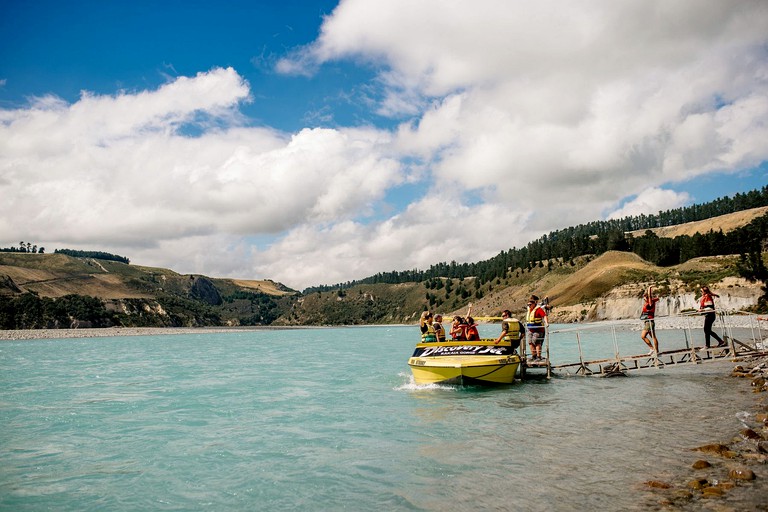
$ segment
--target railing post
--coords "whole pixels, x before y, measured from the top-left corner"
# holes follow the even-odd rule
[[[529,334],[526,329],[525,335],[521,337],[521,343],[520,350],[521,360],[519,368],[520,368],[520,372],[521,380],[525,380],[526,375],[527,361],[527,356],[528,336]]]
[[[613,341],[616,360],[616,365],[614,369],[619,370],[623,367],[621,360],[616,333],[616,329],[615,324],[612,324],[611,327]]]
[[[576,333],[577,344],[579,353],[580,371],[586,375],[587,371],[587,370],[584,364],[584,360],[583,356],[581,343],[580,338],[580,331],[577,330]]]
[[[735,359],[736,355],[736,344],[734,341],[733,333],[731,324],[730,319],[730,314],[725,311],[719,311],[718,314],[724,337],[727,336],[728,340],[728,346],[730,350],[731,360]],[[726,322],[726,317],[730,321]]]
[[[750,326],[751,336],[753,340],[758,340],[758,339],[762,341],[762,335],[759,321],[756,314],[749,314],[750,322]],[[755,333],[755,329],[757,326],[757,336]],[[757,343],[755,343],[755,349],[757,349]]]
[[[701,358],[697,356],[695,344],[691,328],[691,315],[685,315],[686,323],[686,331],[690,337],[691,343],[690,345],[691,357],[692,362],[698,363]]]

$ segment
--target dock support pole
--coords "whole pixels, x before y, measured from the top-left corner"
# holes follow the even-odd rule
[[[585,364],[582,351],[582,347],[580,339],[580,333],[577,329],[576,336],[579,354],[579,358],[580,366],[579,370],[577,370],[577,374],[580,373],[584,375],[591,373]]]
[[[686,322],[686,341],[690,336],[691,344],[690,342],[691,361],[695,363],[700,363],[700,359],[696,352],[695,342],[693,340],[693,333],[692,335],[690,316],[685,316]]]

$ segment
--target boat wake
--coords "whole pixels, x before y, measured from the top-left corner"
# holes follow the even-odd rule
[[[403,383],[393,388],[396,391],[404,391],[415,392],[427,390],[459,390],[460,386],[456,385],[440,384],[427,384],[421,385],[416,383],[412,374],[404,372],[401,372],[397,375],[403,379]]]

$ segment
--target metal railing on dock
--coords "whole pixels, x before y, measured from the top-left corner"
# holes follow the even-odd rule
[[[768,320],[749,313],[717,311],[716,329],[721,333],[726,346],[704,347],[701,312],[693,312],[655,318],[660,348],[658,353],[627,355],[628,349],[621,350],[621,343],[633,346],[645,346],[640,339],[640,322],[636,320],[613,321],[547,329],[543,348],[547,359],[532,361],[527,355],[527,346],[521,344],[521,378],[525,379],[528,371],[532,369],[545,369],[547,378],[553,374],[609,376],[644,369],[660,369],[677,365],[706,363],[721,360],[736,360],[743,357],[758,355],[768,355]],[[555,353],[567,346],[571,353],[571,361],[551,363],[550,346]],[[601,339],[598,349],[603,357],[596,357],[592,341],[597,337],[598,332]],[[589,346],[590,355],[585,355],[585,345]],[[577,353],[573,354],[573,340]],[[607,355],[607,351],[613,351],[612,357]]]

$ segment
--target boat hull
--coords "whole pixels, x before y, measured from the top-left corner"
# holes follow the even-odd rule
[[[482,340],[475,342],[458,342],[424,343],[418,344],[414,353],[408,362],[416,384],[422,385],[437,384],[479,385],[501,385],[513,383],[521,360],[506,341],[495,345],[495,340]]]

